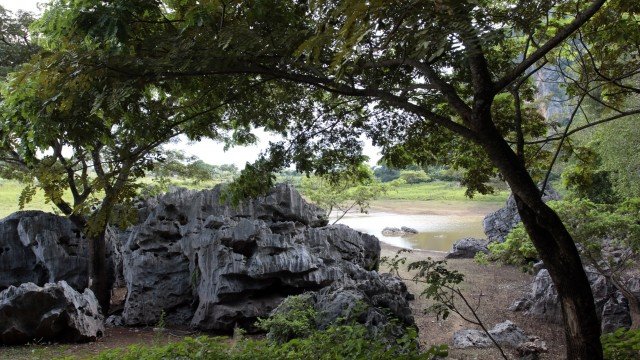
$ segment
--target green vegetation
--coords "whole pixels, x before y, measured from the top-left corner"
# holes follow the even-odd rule
[[[278,308],[278,312],[265,319],[259,319],[257,326],[268,333],[269,340],[281,344],[296,338],[302,338],[310,336],[313,331],[316,327],[315,321],[317,314],[315,310],[308,301],[308,295],[302,294],[303,295],[290,296],[281,303]]]
[[[373,172],[364,164],[354,169],[333,177],[326,177],[316,176],[302,177],[299,188],[304,196],[317,205],[326,210],[326,216],[328,217],[335,211],[337,216],[334,222],[337,222],[352,209],[356,208],[363,213],[367,212],[371,201],[383,196],[403,182],[402,180],[395,180],[390,182],[384,183],[379,182],[374,176]]]
[[[397,186],[380,197],[381,200],[403,200],[426,201],[438,200],[465,201],[476,201],[499,202],[504,202],[508,198],[509,190],[498,190],[496,193],[487,195],[477,194],[472,198],[467,197],[465,188],[456,182],[452,182],[434,181],[434,182],[415,184],[405,184]]]
[[[604,356],[606,360],[623,360],[636,359],[640,358],[640,329],[633,329],[627,330],[622,328],[612,333],[602,335],[602,341],[604,352]]]
[[[209,337],[187,338],[181,341],[162,346],[132,346],[126,349],[117,349],[104,352],[94,358],[98,360],[162,360],[166,359],[239,360],[260,360],[289,359],[293,360],[310,359],[326,360],[343,359],[379,360],[394,359],[406,360],[417,359],[431,359],[434,355],[446,356],[446,346],[434,347],[422,353],[415,346],[409,350],[401,346],[405,344],[401,340],[398,345],[388,348],[384,345],[368,337],[366,328],[360,324],[351,326],[333,326],[325,330],[313,332],[306,338],[296,339],[280,344],[264,340],[239,339],[230,344],[226,338],[213,338]]]

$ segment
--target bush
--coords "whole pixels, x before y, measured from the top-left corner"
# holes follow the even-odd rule
[[[400,174],[400,178],[408,184],[413,184],[424,183],[432,181],[432,180],[424,171],[420,170],[403,170]]]
[[[622,328],[612,333],[606,334],[601,337],[604,353],[604,358],[607,360],[619,360],[636,359],[640,358],[640,329],[628,330]]]
[[[488,248],[490,252],[488,259],[492,261],[498,261],[505,264],[521,266],[526,270],[530,269],[532,265],[538,258],[538,253],[525,230],[523,225],[520,223],[509,233],[504,242],[500,243],[496,242],[489,244]]]
[[[295,338],[305,337],[309,336],[316,327],[315,321],[316,313],[309,300],[309,295],[303,294],[301,295],[291,296],[284,300],[277,309],[275,313],[268,318],[258,320],[257,326],[268,333],[268,338],[277,343],[283,343]]]

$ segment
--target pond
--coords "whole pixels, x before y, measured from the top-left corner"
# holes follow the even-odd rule
[[[355,213],[348,213],[337,223],[346,225],[356,230],[376,236],[382,241],[391,245],[404,248],[443,251],[449,251],[456,240],[467,237],[485,238],[482,222],[485,214],[401,214],[389,212],[370,212],[369,214]],[[419,233],[414,235],[398,236],[382,236],[382,230],[386,227],[400,227],[405,226],[416,229]]]

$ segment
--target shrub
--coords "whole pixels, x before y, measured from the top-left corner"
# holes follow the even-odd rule
[[[309,295],[303,294],[301,295],[291,296],[284,300],[277,309],[275,313],[268,318],[258,320],[257,326],[268,333],[268,338],[277,343],[283,343],[295,338],[306,337],[310,335],[312,330],[316,328],[315,320],[316,316],[316,310],[311,306]]]
[[[604,358],[607,360],[619,360],[636,359],[640,358],[640,329],[628,330],[622,328],[612,333],[606,334],[601,337],[604,353]]]
[[[521,266],[526,270],[530,269],[533,262],[537,260],[538,256],[537,252],[533,244],[529,238],[523,225],[519,224],[509,233],[504,242],[500,243],[496,242],[489,244],[488,248],[490,252],[488,259],[494,261],[498,261],[504,264],[508,264],[512,265]]]
[[[421,170],[403,170],[400,174],[400,178],[408,184],[415,184],[429,182],[433,180],[423,171]]]

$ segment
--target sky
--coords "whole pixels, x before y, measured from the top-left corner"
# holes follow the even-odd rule
[[[205,140],[197,142],[189,142],[184,138],[179,138],[173,143],[166,145],[166,148],[182,150],[188,155],[192,155],[197,157],[208,163],[215,165],[228,164],[233,163],[240,169],[244,168],[246,163],[256,160],[261,151],[267,148],[269,141],[275,139],[263,131],[257,130],[256,134],[259,138],[258,143],[251,146],[230,148],[226,153],[224,150],[224,145],[210,140]],[[14,11],[21,10],[39,13],[38,4],[42,4],[48,2],[45,0],[0,0],[0,4],[7,9]],[[368,140],[362,139],[365,143],[365,154],[370,158],[369,165],[374,165],[380,157],[378,149],[371,145]]]

